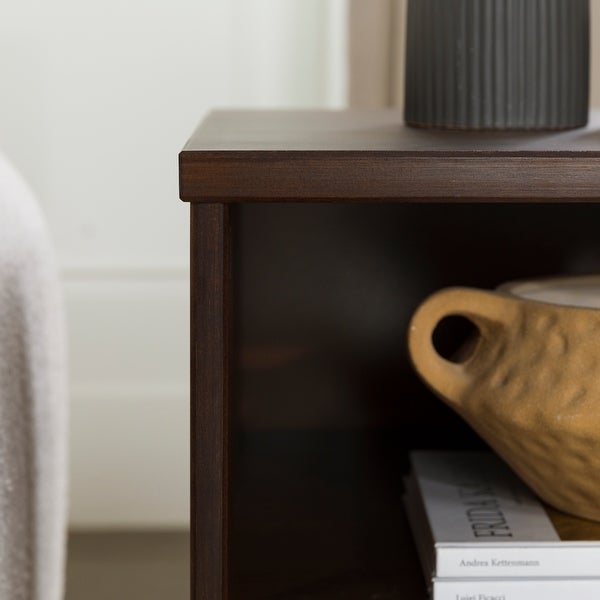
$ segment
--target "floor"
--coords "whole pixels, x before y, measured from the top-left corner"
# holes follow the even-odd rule
[[[80,532],[69,535],[69,555],[67,567],[67,585],[66,600],[188,600],[189,596],[189,537],[187,532],[125,532],[96,533]]]

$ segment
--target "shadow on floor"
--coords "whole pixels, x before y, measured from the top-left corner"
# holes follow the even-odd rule
[[[185,532],[78,532],[69,534],[69,551],[67,569],[66,600],[187,600],[189,596],[189,534]]]

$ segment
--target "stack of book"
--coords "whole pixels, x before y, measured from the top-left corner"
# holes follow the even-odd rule
[[[411,472],[406,482],[405,507],[431,596],[435,600],[600,600],[600,524],[571,517],[545,507],[498,457],[488,452],[455,452],[421,451],[411,453]]]

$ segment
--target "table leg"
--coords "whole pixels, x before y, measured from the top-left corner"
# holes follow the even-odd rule
[[[230,382],[231,280],[231,233],[229,204],[191,204],[191,591],[192,600],[228,600],[228,514]]]

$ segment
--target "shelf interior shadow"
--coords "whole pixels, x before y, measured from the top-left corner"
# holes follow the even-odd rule
[[[491,289],[508,280],[545,276],[600,272],[599,206],[579,204],[274,204],[236,205],[234,218],[235,244],[234,270],[236,353],[234,378],[231,548],[235,598],[364,598],[365,594],[352,596],[345,581],[380,598],[424,598],[424,589],[401,506],[402,476],[407,464],[407,452],[413,448],[469,448],[485,446],[471,429],[421,383],[411,368],[406,349],[406,334],[410,317],[424,297],[443,287],[457,285]],[[442,327],[436,334],[439,351],[452,355],[468,332]],[[408,565],[416,574],[400,573]],[[397,583],[404,581],[401,595]]]

